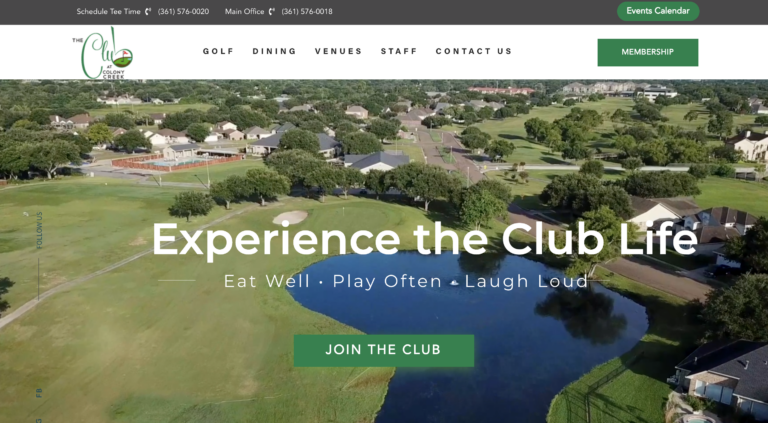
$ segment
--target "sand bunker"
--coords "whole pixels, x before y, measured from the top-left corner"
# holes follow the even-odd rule
[[[308,217],[308,213],[305,211],[293,211],[287,212],[281,214],[277,216],[273,219],[273,223],[278,224],[282,224],[283,221],[287,221],[290,224],[296,224],[301,222]]]

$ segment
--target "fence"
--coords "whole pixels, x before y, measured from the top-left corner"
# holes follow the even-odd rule
[[[156,155],[136,157],[116,160],[112,160],[112,166],[136,169],[160,171],[163,172],[170,172],[205,166],[208,165],[208,166],[236,161],[244,160],[245,156],[241,154],[233,156],[214,159],[179,165],[169,166],[161,166],[144,163],[139,163],[144,161],[162,159],[163,155]]]
[[[629,367],[643,358],[644,352],[641,351],[640,353],[630,358],[620,366],[605,375],[588,387],[585,396],[585,403],[587,423],[591,423],[590,397],[601,388],[611,382],[629,368]]]

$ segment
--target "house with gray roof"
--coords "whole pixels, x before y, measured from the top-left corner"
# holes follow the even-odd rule
[[[246,148],[246,152],[255,156],[266,156],[278,149],[281,138],[287,132],[278,132],[273,135],[251,142]],[[319,153],[325,157],[332,158],[339,154],[341,147],[341,143],[334,138],[324,133],[318,133],[317,135],[320,146]]]
[[[397,155],[384,152],[378,152],[368,155],[346,155],[344,158],[344,165],[347,167],[351,167],[359,170],[366,175],[371,170],[378,170],[387,171],[410,162],[410,157],[406,155]]]
[[[279,133],[288,131],[289,130],[294,129],[297,127],[295,125],[289,122],[284,123],[286,124],[281,125],[275,129],[275,133]]]
[[[198,151],[201,147],[196,144],[180,144],[176,145],[167,145],[162,151],[164,160],[178,160],[186,158],[191,158],[196,156]]]
[[[245,130],[244,133],[246,139],[251,140],[256,139],[256,140],[260,139],[265,138],[276,133],[273,129],[273,131],[267,130],[257,126],[253,126]]]
[[[742,340],[725,340],[707,343],[699,347],[677,365],[675,375],[668,380],[690,395],[708,399],[733,408],[740,413],[752,415],[757,421],[768,421],[768,343]]]

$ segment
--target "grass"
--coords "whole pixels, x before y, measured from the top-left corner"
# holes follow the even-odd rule
[[[435,142],[442,143],[442,133],[443,132],[439,131],[430,130],[429,132],[431,139]]]
[[[586,404],[588,394],[598,381],[610,375],[616,376],[589,395],[589,407],[592,423],[625,422],[652,423],[664,421],[664,405],[671,390],[664,380],[674,373],[674,366],[694,347],[700,328],[691,324],[688,315],[690,311],[684,300],[661,292],[617,275],[602,272],[601,276],[608,279],[605,286],[645,306],[649,317],[649,330],[635,347],[624,355],[600,365],[562,390],[552,402],[547,418],[547,423],[587,423]]]
[[[451,164],[456,162],[455,158],[452,153],[452,150],[446,147],[438,147],[438,150],[441,156],[445,162]]]
[[[702,194],[696,197],[697,204],[704,209],[712,207],[725,206],[748,212],[757,216],[764,216],[768,217],[768,184],[764,182],[760,183],[735,179],[713,177],[709,177],[699,184]]]
[[[219,256],[209,265],[203,256],[192,254],[181,256],[148,255],[49,298],[0,333],[0,404],[4,421],[28,421],[32,409],[35,419],[89,422],[263,422],[372,421],[383,400],[393,369],[329,368],[294,368],[292,362],[293,334],[358,333],[353,329],[300,306],[283,288],[268,288],[260,279],[266,274],[290,275],[326,257],[274,253],[269,257],[246,257],[236,252]],[[8,298],[15,305],[33,295],[35,263],[40,256],[46,282],[82,275],[151,246],[153,222],[177,222],[184,230],[193,230],[209,219],[227,213],[219,206],[211,217],[188,223],[166,216],[174,190],[149,186],[121,185],[48,183],[4,191],[0,199],[4,210],[9,210],[3,225],[4,248],[0,260],[3,273],[18,281]],[[403,249],[416,249],[412,229],[418,225],[432,226],[432,216],[415,207],[357,198],[346,200],[330,197],[324,202],[289,198],[265,208],[258,207],[211,228],[236,233],[248,228],[257,232],[274,227],[273,217],[286,211],[307,210],[309,218],[290,230],[308,230],[318,234],[323,230],[340,230],[348,236],[362,229],[376,233],[388,229],[400,234]],[[44,249],[34,250],[34,217],[22,217],[22,211],[44,211]],[[224,289],[224,274],[257,278],[257,288]],[[29,392],[44,387],[45,402],[37,401]],[[496,222],[491,235],[498,235],[504,225]],[[191,278],[194,282],[159,282]]]
[[[402,151],[403,154],[408,155],[411,160],[414,161],[425,162],[424,152],[421,147],[414,145],[405,145],[400,144],[396,145],[383,145],[384,150],[391,151],[395,151],[397,150]]]
[[[562,118],[569,113],[571,108],[558,105],[541,108],[532,108],[530,114],[518,116],[501,120],[490,120],[474,125],[496,138],[511,140],[517,148],[513,154],[507,158],[508,163],[521,162],[540,164],[545,163],[555,164],[570,163],[562,158],[560,153],[550,151],[546,146],[533,142],[527,138],[524,126],[526,120],[536,117],[549,122]],[[688,105],[677,105],[665,107],[662,111],[663,115],[669,118],[668,125],[678,125],[687,130],[694,130],[701,125],[706,126],[709,118],[708,114],[701,104],[692,103]],[[576,107],[595,110],[601,113],[613,114],[617,108],[631,112],[634,105],[633,100],[628,98],[608,98],[602,101],[577,103]],[[591,148],[599,148],[604,153],[617,152],[611,146],[615,134],[613,128],[615,124],[608,118],[594,130],[598,137],[589,143]],[[734,125],[753,124],[755,115],[734,115]],[[692,122],[686,121],[683,117],[689,110],[696,110],[700,112],[698,119]],[[465,128],[461,126],[446,126],[441,129],[446,131],[459,133]],[[755,126],[753,130],[762,132],[768,129]]]
[[[203,187],[207,181],[207,172],[210,172],[210,180],[214,182],[222,180],[231,175],[244,175],[248,169],[265,166],[263,160],[242,160],[233,162],[226,163],[208,166],[207,171],[205,166],[166,173],[162,175],[162,182],[173,182],[200,183]]]
[[[4,211],[3,224],[0,233],[0,267],[3,276],[9,277],[17,283],[5,297],[14,309],[37,295],[37,259],[40,259],[40,287],[42,292],[77,277],[90,273],[150,247],[152,240],[152,223],[157,222],[182,222],[182,220],[169,217],[166,210],[171,205],[174,195],[183,189],[170,187],[162,189],[132,184],[113,179],[89,178],[75,182],[63,181],[44,182],[6,190],[0,196],[0,208]],[[42,213],[43,249],[36,249],[37,213]],[[211,215],[195,220],[195,224],[201,224],[222,216],[225,212],[216,208]]]
[[[167,104],[159,105],[151,104],[129,105],[122,105],[119,107],[116,105],[108,106],[104,108],[92,109],[88,111],[91,116],[96,117],[104,116],[109,113],[116,113],[120,111],[132,111],[135,113],[142,113],[146,114],[155,113],[172,113],[182,111],[189,109],[193,109],[206,111],[213,106],[209,104],[197,103],[191,104]]]

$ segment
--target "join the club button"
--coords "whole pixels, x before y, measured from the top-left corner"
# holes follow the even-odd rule
[[[699,39],[598,39],[598,67],[627,67],[631,66],[662,67],[697,67],[699,62]]]
[[[294,335],[294,367],[470,367],[474,367],[474,335],[409,335]]]

